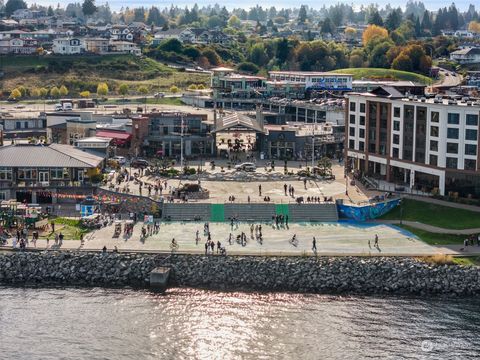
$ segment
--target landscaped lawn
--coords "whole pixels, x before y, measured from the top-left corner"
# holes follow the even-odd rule
[[[456,208],[427,203],[410,199],[402,199],[402,204],[380,218],[384,220],[399,220],[401,217],[401,207],[403,207],[403,220],[415,221],[448,229],[459,229],[480,228],[480,213]]]
[[[376,79],[382,79],[401,80],[419,82],[428,85],[432,83],[432,79],[426,76],[419,74],[411,72],[380,68],[348,68],[335,70],[333,72],[341,73],[352,74],[355,80],[359,80],[363,78],[375,80]]]
[[[473,256],[471,257],[454,257],[453,260],[454,263],[460,265],[469,265],[480,266],[480,257],[478,256]]]
[[[410,226],[402,224],[404,225],[396,225],[412,233],[425,242],[430,245],[443,245],[462,244],[467,236],[465,235],[441,234],[433,233],[426,231],[414,228]]]
[[[55,224],[55,233],[60,233],[61,232],[64,236],[64,240],[79,240],[82,233],[85,234],[89,231],[88,230],[80,226],[80,220],[69,219],[61,218],[57,218],[53,220]],[[45,239],[50,238],[50,240],[54,240],[54,234],[49,231],[46,233],[40,234],[39,239]]]

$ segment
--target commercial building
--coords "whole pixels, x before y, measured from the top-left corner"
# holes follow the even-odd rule
[[[478,147],[480,141],[479,124],[480,104],[478,100],[467,98],[459,100],[438,97],[432,98],[406,96],[391,88],[380,87],[369,93],[348,93],[346,109],[346,170],[360,176],[368,176],[391,183],[417,190],[455,196],[472,197],[480,197],[480,155]]]
[[[69,145],[53,144],[49,145],[12,145],[0,147],[0,200],[16,199],[18,201],[30,203],[55,203],[60,192],[70,193],[87,189],[90,185],[92,176],[99,174],[104,165],[104,157],[93,155]]]

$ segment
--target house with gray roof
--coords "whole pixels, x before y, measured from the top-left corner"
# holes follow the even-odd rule
[[[0,147],[0,200],[16,199],[18,201],[25,201],[29,203],[55,203],[66,194],[91,192],[91,181],[94,176],[101,173],[105,162],[105,158],[82,150],[69,145],[59,144],[42,145],[19,144]]]

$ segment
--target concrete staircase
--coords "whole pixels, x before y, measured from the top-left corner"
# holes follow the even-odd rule
[[[338,214],[336,204],[332,203],[326,203],[324,204],[289,204],[289,221],[292,222],[312,221],[317,222],[334,222],[338,221]]]
[[[211,213],[211,204],[207,203],[163,203],[163,209],[162,218],[165,219],[169,218],[173,221],[210,221]]]
[[[275,215],[275,204],[271,203],[249,204],[241,204],[229,203],[225,205],[225,221],[227,221],[233,217],[243,221],[265,221],[272,220],[272,216]]]

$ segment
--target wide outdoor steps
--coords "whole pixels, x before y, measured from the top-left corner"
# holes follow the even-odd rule
[[[272,220],[272,218],[275,214],[275,204],[270,203],[250,204],[243,204],[227,203],[224,207],[224,215],[226,221],[234,217],[239,220],[246,221],[265,221]]]
[[[310,221],[323,222],[334,222],[338,221],[338,214],[336,204],[332,203],[325,203],[323,204],[289,204],[289,220],[292,222]]]
[[[173,221],[192,221],[196,220],[201,221],[210,221],[211,213],[211,204],[207,203],[164,203],[162,216],[165,220],[168,218]]]

